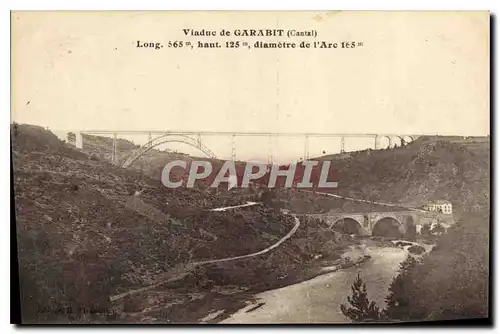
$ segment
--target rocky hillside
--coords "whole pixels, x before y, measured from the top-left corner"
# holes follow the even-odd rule
[[[345,196],[392,203],[400,203],[404,206],[418,207],[428,201],[441,200],[450,200],[458,216],[469,210],[478,210],[489,205],[490,181],[490,137],[437,137],[421,137],[404,147],[381,150],[369,150],[324,156],[317,160],[331,160],[331,172],[339,182],[339,188],[327,190]],[[376,211],[383,211],[385,207],[362,204],[334,199],[320,199],[313,203],[309,195],[304,196],[293,192],[291,198],[284,196],[289,202],[286,206],[299,212],[342,210],[351,212]],[[175,157],[167,153],[152,150],[131,167],[142,171],[153,178],[159,178],[164,165],[172,159],[183,159],[189,162],[192,158],[188,156]],[[215,167],[213,175],[224,161],[211,161]],[[101,152],[110,151],[112,146],[110,141],[107,147],[101,147]],[[133,150],[133,144],[129,142],[123,146]],[[97,147],[90,140],[90,147]],[[185,171],[181,177],[188,178]],[[97,137],[92,140],[103,141]]]
[[[23,321],[30,322],[122,320],[139,321],[193,321],[188,315],[210,310],[212,303],[231,289],[257,291],[300,280],[319,259],[338,256],[342,248],[353,241],[334,232],[325,230],[321,222],[304,219],[297,233],[278,248],[265,255],[245,260],[205,266],[186,272],[182,279],[154,290],[123,300],[118,304],[110,302],[110,296],[158,282],[173,270],[193,261],[241,255],[258,251],[276,242],[293,227],[293,220],[264,205],[223,212],[211,212],[212,208],[239,204],[255,198],[255,194],[236,189],[230,191],[205,187],[168,189],[161,184],[157,172],[170,157],[154,151],[150,152],[152,178],[136,169],[123,169],[109,163],[104,153],[110,144],[110,140],[88,137],[92,147],[87,153],[61,141],[53,134],[37,126],[20,125],[12,129],[12,157],[13,161],[18,249],[22,295]],[[340,188],[334,191],[348,196],[414,205],[418,205],[427,200],[448,199],[454,204],[455,213],[465,209],[483,208],[489,204],[489,142],[426,141],[421,139],[403,148],[353,153],[341,160],[332,159],[339,174]],[[360,206],[342,200],[308,201],[304,196],[293,199],[289,208],[304,212],[311,210],[335,210],[360,211]],[[134,148],[133,144],[123,143],[126,152]]]
[[[113,140],[111,137],[82,134],[82,146],[84,152],[94,157],[97,157],[102,160],[111,161],[112,157],[113,144]],[[152,166],[156,166],[155,160],[160,159],[168,161],[174,159],[181,158],[185,159],[189,157],[188,155],[178,154],[168,151],[163,151],[154,148],[145,153],[143,157],[131,166],[134,169],[141,171],[141,170],[147,175],[157,178],[159,176],[151,173]],[[131,153],[140,148],[140,145],[137,145],[130,141],[122,138],[117,138],[116,143],[116,155],[117,163],[120,164],[124,162]]]
[[[207,184],[211,182],[224,162],[223,160],[211,159],[204,157],[193,157],[187,154],[152,148],[144,153],[143,155],[129,166],[129,169],[139,171],[140,175],[144,175],[154,179],[160,180],[164,166],[169,162],[175,160],[182,160],[187,162],[188,166],[186,170],[176,167],[172,169],[171,174],[172,181],[183,179],[187,181],[188,175],[189,165],[193,159],[211,161],[213,168],[212,174],[206,178],[205,182],[197,181],[197,184]],[[90,155],[104,161],[111,161],[113,146],[113,139],[109,137],[88,135],[84,134],[82,137],[82,151]],[[116,148],[116,153],[117,165],[121,164],[140,147],[128,140],[117,137]]]
[[[384,150],[352,152],[347,158],[337,159],[333,156],[319,158],[333,160],[332,164],[338,173],[339,181],[339,187],[333,192],[347,196],[414,206],[419,206],[428,201],[441,200],[449,200],[453,205],[455,213],[460,214],[471,209],[479,209],[489,206],[490,196],[490,145],[489,138],[464,140],[460,140],[456,138],[428,138],[422,137],[406,146]]]
[[[223,212],[213,212],[208,209],[241,203],[248,198],[242,193],[199,188],[168,190],[158,180],[143,176],[135,171],[116,167],[98,157],[88,155],[61,141],[53,134],[39,127],[26,125],[19,125],[12,129],[12,153],[14,176],[17,234],[22,296],[23,321],[32,322],[56,321],[60,319],[79,322],[123,316],[124,309],[111,304],[108,297],[133,289],[143,287],[156,282],[172,269],[192,261],[236,256],[256,252],[275,243],[294,227],[293,219],[264,206],[258,206]],[[272,267],[274,272],[286,271],[287,265],[300,263],[304,259],[311,261],[310,250],[300,247],[308,237],[306,227],[302,227],[295,238],[284,244],[270,257],[257,258],[251,262],[256,271],[244,271],[253,275],[269,275],[267,271],[259,273],[259,266]],[[222,271],[212,269],[210,286],[227,284],[234,276],[245,282],[241,269],[236,266]],[[328,243],[319,243],[314,248],[315,252],[327,251]],[[190,296],[182,293],[180,303],[188,301]],[[320,228],[320,222],[313,222],[314,229]]]

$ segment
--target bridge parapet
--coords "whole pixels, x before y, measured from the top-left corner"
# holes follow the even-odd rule
[[[353,220],[357,222],[365,233],[369,233],[371,235],[376,224],[385,218],[389,218],[395,220],[399,225],[402,233],[405,233],[410,225],[417,226],[427,224],[444,223],[448,225],[453,225],[455,222],[452,215],[448,215],[440,213],[421,211],[395,211],[393,212],[376,212],[354,213],[342,213],[332,212],[320,214],[307,214],[307,216],[314,217],[323,220],[329,228],[333,228],[335,224],[349,220]]]

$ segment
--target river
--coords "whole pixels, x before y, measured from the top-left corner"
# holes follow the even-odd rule
[[[256,323],[260,324],[267,323],[347,323],[351,321],[340,312],[340,304],[347,302],[347,297],[351,292],[351,286],[358,272],[366,283],[369,299],[376,302],[381,308],[385,306],[385,298],[389,285],[397,274],[399,263],[403,261],[408,253],[401,248],[382,246],[374,240],[364,240],[360,246],[352,246],[344,255],[353,258],[369,255],[371,258],[357,266],[328,273],[307,281],[277,289],[264,292],[257,295],[258,302],[247,306],[225,319],[220,323]],[[259,304],[264,304],[257,308]]]

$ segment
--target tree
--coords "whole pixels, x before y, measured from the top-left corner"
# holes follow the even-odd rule
[[[411,216],[409,216],[406,221],[407,229],[405,233],[405,237],[406,239],[414,241],[416,238],[417,230],[416,232],[416,227]]]
[[[67,138],[68,142],[75,142],[76,140],[76,134],[72,132],[68,132],[67,134]]]
[[[276,197],[276,193],[271,189],[266,189],[262,194],[260,199],[265,205],[269,206],[273,206],[274,201]]]
[[[379,321],[382,319],[380,310],[373,301],[371,303],[368,299],[366,285],[362,280],[358,272],[357,276],[351,287],[352,295],[347,297],[350,307],[343,304],[340,305],[341,310],[344,315],[350,319],[355,322],[374,322]]]
[[[421,229],[421,233],[419,233],[423,236],[427,236],[431,234],[430,233],[431,228],[430,224],[424,224]]]
[[[435,227],[431,229],[430,233],[433,234],[440,235],[444,233],[445,233],[446,230],[444,226],[439,222],[434,226]]]
[[[393,280],[389,288],[389,294],[385,298],[387,306],[383,312],[384,316],[385,317],[391,320],[410,320],[411,303],[412,297],[408,290],[413,283],[412,280],[412,271],[418,262],[410,255],[400,264],[399,273]]]
[[[490,314],[488,298],[490,271],[489,264],[489,212],[469,214],[461,220],[467,223],[452,229],[438,240],[438,244],[421,262],[417,262],[413,259],[408,259],[401,264],[400,273],[393,281],[389,289],[389,294],[386,298],[387,306],[383,313],[384,319],[395,321],[447,320],[456,319],[487,318]]]

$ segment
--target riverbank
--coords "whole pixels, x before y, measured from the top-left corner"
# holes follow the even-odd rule
[[[248,302],[244,307],[225,319],[221,319],[220,323],[347,323],[351,321],[344,317],[340,310],[340,305],[347,302],[347,297],[350,293],[350,286],[359,272],[366,283],[370,299],[376,302],[380,307],[384,307],[387,290],[393,278],[397,273],[400,264],[406,257],[408,252],[401,248],[397,247],[378,246],[376,241],[365,239],[361,245],[351,247],[343,254],[347,258],[354,258],[353,263],[359,261],[358,265],[346,266],[303,282],[278,289],[268,291],[255,295],[253,302]],[[220,319],[221,314],[213,320]]]
[[[340,303],[347,303],[347,296],[350,292],[350,286],[359,272],[365,280],[370,296],[380,307],[384,307],[388,287],[397,273],[400,264],[409,253],[407,247],[397,247],[394,242],[366,239],[352,239],[352,244],[343,249],[339,257],[319,259],[306,266],[289,270],[286,276],[252,281],[245,285],[237,284],[217,285],[205,290],[189,286],[189,282],[179,282],[148,292],[149,305],[157,305],[152,307],[138,307],[136,312],[130,312],[123,321],[127,322],[156,323],[280,323],[292,322],[337,323],[350,322],[340,313]],[[309,315],[310,311],[304,308],[312,308],[317,316]]]
[[[271,290],[281,288],[312,279],[320,275],[359,264],[363,257],[351,259],[343,254],[351,247],[360,242],[355,238],[344,236],[343,244],[337,244],[336,249],[329,247],[329,254],[324,254],[320,257],[311,253],[311,259],[294,264],[291,258],[285,262],[281,261],[282,256],[286,256],[286,250],[279,248],[268,255],[261,257],[238,260],[233,262],[209,264],[198,268],[190,275],[179,281],[168,283],[145,292],[140,295],[125,298],[119,307],[120,321],[128,323],[134,322],[149,323],[197,323],[203,320],[206,316],[215,312],[219,313],[209,322],[216,322],[228,317],[255,300],[255,295]],[[288,263],[288,267],[275,268],[273,263]],[[267,269],[261,266],[266,263],[272,266]],[[249,269],[254,276],[247,276]]]

